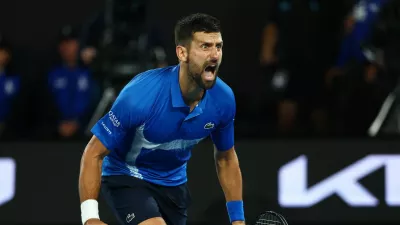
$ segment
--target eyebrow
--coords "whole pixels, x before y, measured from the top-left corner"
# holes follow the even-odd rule
[[[205,44],[212,45],[213,43],[214,42],[200,41],[199,40],[200,44]],[[223,43],[223,41],[219,42],[217,42],[216,45],[222,45]]]

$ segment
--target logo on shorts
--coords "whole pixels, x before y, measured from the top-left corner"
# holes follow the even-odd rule
[[[128,214],[126,218],[126,222],[129,223],[135,218],[135,214],[133,213],[129,214]]]
[[[214,124],[212,122],[208,122],[210,123],[205,124],[204,129],[210,129],[214,128]]]

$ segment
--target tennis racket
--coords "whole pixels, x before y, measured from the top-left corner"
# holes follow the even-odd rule
[[[256,221],[252,224],[255,225],[288,225],[287,221],[286,220],[283,216],[278,213],[271,211],[266,211],[257,217]]]

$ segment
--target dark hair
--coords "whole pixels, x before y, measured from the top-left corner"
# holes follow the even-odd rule
[[[175,45],[184,45],[191,41],[193,34],[197,32],[203,32],[208,33],[221,32],[220,21],[216,18],[212,16],[205,14],[199,13],[195,13],[197,14],[192,14],[181,19],[176,23],[175,28]]]

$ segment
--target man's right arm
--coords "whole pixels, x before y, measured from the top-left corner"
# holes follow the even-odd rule
[[[109,152],[96,136],[93,136],[87,145],[81,159],[80,170],[79,183],[79,187],[80,201],[81,203],[89,199],[97,199],[99,193],[100,187],[101,171],[103,159]]]
[[[99,222],[96,224],[104,224],[99,221],[97,199],[99,195],[101,180],[101,171],[103,159],[109,152],[107,149],[96,136],[93,136],[87,145],[81,159],[79,182],[79,192],[81,205],[82,215],[82,224],[93,224],[90,222]],[[97,221],[93,221],[94,218]]]
[[[141,125],[148,112],[147,107],[148,101],[146,101],[146,96],[148,92],[142,90],[142,87],[148,85],[139,85],[141,81],[133,80],[122,90],[108,113],[101,118],[91,129],[93,136],[86,147],[81,160],[79,180],[79,192],[81,205],[82,223],[86,225],[101,225],[105,224],[99,220],[98,205],[97,199],[100,191],[102,167],[104,157],[117,149],[124,150],[123,146],[126,140],[125,138],[129,131]]]

